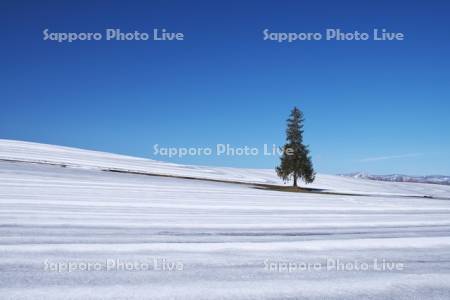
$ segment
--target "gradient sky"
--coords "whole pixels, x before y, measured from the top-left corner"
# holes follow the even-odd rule
[[[405,1],[401,4],[388,1],[245,1],[123,1],[0,1],[1,43],[0,138],[32,141],[98,150],[191,164],[271,168],[279,162],[275,156],[241,157],[207,156],[172,159],[152,155],[154,144],[169,147],[214,147],[218,143],[262,148],[263,143],[283,145],[285,121],[292,106],[298,106],[305,113],[305,141],[310,147],[315,167],[319,172],[332,173],[363,171],[379,174],[394,173],[419,174],[450,174],[450,6],[449,1]],[[345,31],[370,31],[381,28],[404,33],[407,40],[392,42],[360,41],[313,41],[281,44],[263,40],[262,31],[265,27],[275,32],[322,32],[327,28],[340,28]],[[64,43],[44,41],[42,31],[46,28],[53,32],[104,32],[105,28],[119,28],[123,31],[151,32],[155,27],[185,33],[185,42],[127,41],[99,41]]]

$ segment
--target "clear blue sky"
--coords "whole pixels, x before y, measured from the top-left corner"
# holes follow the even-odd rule
[[[450,174],[450,5],[447,1],[341,1],[117,1],[2,1],[0,5],[1,43],[0,138],[34,141],[161,159],[152,155],[154,144],[176,147],[211,147],[220,142],[236,146],[248,145],[261,148],[263,143],[283,145],[285,120],[294,104],[303,110],[306,116],[305,141],[309,144],[316,169],[320,172],[335,173],[362,171],[373,173]],[[318,32],[337,27],[350,31],[371,31],[376,27],[405,33],[406,41],[388,42],[365,41],[356,42],[316,41],[279,44],[263,40],[262,30],[297,32]],[[155,28],[184,32],[185,40],[181,42],[136,41],[132,42],[99,41],[64,43],[42,41],[44,28],[54,32],[103,32],[105,28],[119,28],[123,31],[151,32]],[[195,164],[271,168],[277,164],[278,157],[187,157],[170,161]]]

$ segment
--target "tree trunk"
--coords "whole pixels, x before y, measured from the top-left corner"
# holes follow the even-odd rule
[[[297,174],[294,174],[293,183],[293,187],[297,187]]]

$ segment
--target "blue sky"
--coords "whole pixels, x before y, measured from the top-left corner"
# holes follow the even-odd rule
[[[292,106],[298,106],[305,113],[305,141],[310,147],[315,167],[319,172],[334,173],[365,171],[372,173],[450,174],[450,57],[450,26],[448,1],[406,1],[402,3],[349,1],[229,1],[116,1],[2,1],[0,5],[1,42],[0,138],[35,141],[139,156],[184,163],[229,166],[272,168],[279,162],[276,156],[241,157],[209,156],[174,158],[154,157],[153,144],[169,147],[214,147],[218,143],[262,148],[263,143],[283,145],[285,121]],[[53,32],[103,32],[107,28],[119,28],[123,31],[151,32],[155,27],[185,33],[185,40],[174,42],[139,41],[98,41],[63,43],[44,41],[42,31],[46,28]],[[323,32],[326,28],[370,32],[376,27],[406,34],[405,41],[310,41],[287,43],[264,41],[262,31],[267,28],[274,32]]]

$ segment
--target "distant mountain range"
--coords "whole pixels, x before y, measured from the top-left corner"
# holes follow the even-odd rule
[[[382,181],[399,182],[405,182],[426,183],[435,184],[450,185],[450,176],[437,175],[419,176],[412,176],[399,174],[381,175],[373,175],[362,172],[355,172],[357,173],[339,174],[341,176],[366,179]]]

